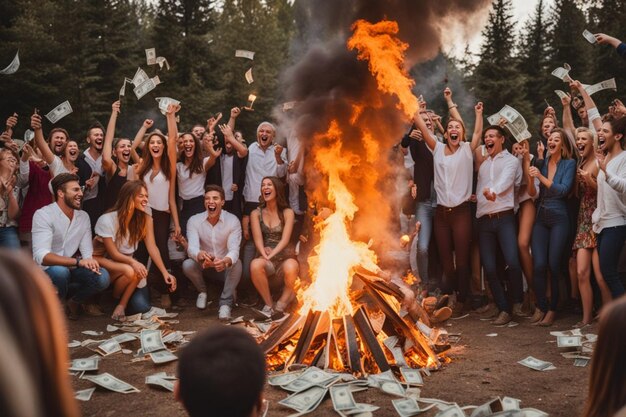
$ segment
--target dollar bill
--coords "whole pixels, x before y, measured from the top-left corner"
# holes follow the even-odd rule
[[[83,379],[88,380],[102,387],[112,391],[125,394],[130,393],[140,392],[137,388],[119,379],[108,373],[103,373],[98,375],[89,375],[83,376]]]
[[[520,408],[520,400],[515,398],[509,397],[502,397],[501,402],[503,410],[519,410]]]
[[[68,343],[68,348],[73,348],[81,346],[81,342],[76,340],[72,340],[72,341]]]
[[[589,30],[585,29],[582,34],[583,36],[588,42],[592,44],[596,44],[597,42],[597,40],[593,34]]]
[[[278,403],[280,404],[293,409],[300,413],[310,412],[316,409],[328,392],[328,388],[314,386],[303,391],[292,394]]]
[[[133,89],[134,92],[138,100],[140,99],[148,93],[156,88],[156,85],[154,80],[149,78],[138,86]]]
[[[172,379],[167,379],[157,374],[158,375],[150,375],[145,378],[145,385],[152,385],[159,386],[168,390],[172,392],[174,391],[174,382],[176,378]]]
[[[564,91],[560,90],[554,90],[554,91],[557,95],[560,98],[558,99],[563,99],[568,97],[568,96]]]
[[[416,385],[420,386],[423,385],[423,379],[419,370],[406,367],[400,367],[400,371],[406,383],[410,385]]]
[[[102,343],[97,347],[100,352],[103,353],[103,356],[107,356],[114,353],[121,351],[121,347],[118,341],[112,338],[112,339],[107,340]]]
[[[85,330],[80,333],[90,336],[99,336],[103,335],[103,333],[102,331]]]
[[[156,99],[157,103],[158,101],[159,109],[163,115],[165,115],[170,104],[171,105],[176,105],[180,104],[180,101],[174,99],[169,97],[157,97]],[[159,317],[166,317],[168,313],[166,313],[164,309],[162,314],[157,316]],[[155,317],[156,316],[158,314],[154,313]],[[170,313],[173,314],[178,314],[176,313]],[[146,314],[150,313],[150,311],[147,313]]]
[[[32,129],[27,129],[24,133],[24,142],[27,143],[34,139],[34,131],[30,130]]]
[[[552,71],[551,75],[552,75],[560,79],[564,82],[568,83],[572,81],[572,79],[569,75],[570,70],[571,72],[571,68],[566,62],[562,67],[558,67]]]
[[[142,314],[141,318],[145,320],[151,319],[152,317],[165,318],[170,318],[177,317],[179,313],[169,313],[164,309],[157,307],[153,307],[147,312]],[[167,97],[160,97],[155,100],[160,102],[163,100],[171,100],[171,103],[180,104],[180,102],[174,99]],[[163,107],[167,110],[167,105]]]
[[[123,333],[112,337],[112,341],[113,340],[120,344],[132,341],[137,339],[137,335],[130,333]]]
[[[170,66],[166,58],[160,56],[156,58],[156,64],[160,65],[159,66],[159,69],[163,70],[163,65],[165,65],[167,70],[171,69],[170,68]]]
[[[249,85],[250,84],[254,82],[254,81],[252,73],[252,68],[251,68],[247,70],[245,74],[245,78]]]
[[[296,101],[291,101],[283,103],[282,108],[283,111],[287,111],[293,109],[297,103]]]
[[[108,332],[114,332],[119,330],[119,327],[112,325],[107,325],[106,330]]]
[[[11,63],[6,67],[4,69],[0,70],[0,74],[5,75],[10,75],[15,73],[19,69],[20,63],[19,55],[19,51],[17,51],[15,56]]]
[[[334,409],[339,412],[356,408],[356,402],[352,396],[352,392],[349,386],[345,384],[335,385],[330,387],[330,394]]]
[[[401,399],[397,399],[391,401],[398,414],[402,417],[408,417],[416,415],[421,412],[418,404],[416,400],[412,398],[405,398]]]
[[[458,405],[454,404],[443,409],[438,413],[437,413],[435,417],[465,417],[465,413],[464,412]]]
[[[480,406],[475,408],[472,412],[470,417],[485,417],[493,415],[496,412],[503,411],[503,407],[500,398],[496,398]]]
[[[91,398],[96,388],[94,387],[92,388],[76,391],[75,396],[76,399],[80,401],[89,401]]]
[[[550,415],[542,411],[532,408],[525,408],[521,410],[523,414],[523,417],[547,417]]]
[[[281,385],[282,388],[288,391],[297,392],[304,390],[316,385],[322,386],[333,380],[337,379],[339,377],[328,373],[316,367],[309,367],[296,379],[290,382],[285,385]]]
[[[364,417],[372,414],[367,414],[378,410],[380,407],[369,404],[361,403],[357,403],[353,409],[343,411],[343,414],[348,415],[355,415],[359,416]]]
[[[139,67],[131,81],[134,86],[137,87],[149,79],[148,75],[147,74],[144,70]]]
[[[88,358],[81,358],[72,360],[69,370],[72,371],[80,371],[78,372],[87,371],[97,371],[99,367],[99,358],[96,356]]]
[[[44,116],[53,124],[58,122],[59,120],[73,112],[73,110],[68,100],[63,102],[56,107]],[[93,334],[82,332],[85,334],[93,335]],[[97,333],[96,331],[92,333]]]
[[[255,52],[250,51],[246,50],[236,50],[235,53],[235,57],[239,57],[248,59],[253,60],[254,58]]]
[[[512,135],[516,140],[518,142],[528,139],[532,136],[528,130],[528,124],[520,113],[516,109],[506,104],[499,112],[488,117],[488,122],[492,125],[498,125],[501,119],[507,120],[504,127],[507,128]]]
[[[147,62],[147,65],[155,65],[156,63],[156,52],[155,48],[148,48],[150,49],[145,49],[146,58]]]
[[[385,392],[394,395],[400,396],[404,396],[405,395],[405,391],[401,384],[399,382],[395,381],[382,381],[380,384],[380,389]]]
[[[178,360],[177,356],[168,350],[164,350],[162,351],[152,352],[149,354],[151,359],[155,364],[159,364],[166,363]]]
[[[268,384],[274,386],[280,386],[288,384],[293,381],[297,379],[301,374],[301,372],[289,372],[287,373],[276,374],[268,377]]]
[[[557,347],[562,348],[567,348],[578,347],[582,346],[582,340],[580,336],[558,336],[557,339]]]
[[[518,363],[522,365],[535,370],[542,371],[546,370],[552,366],[553,366],[552,363],[540,360],[531,356],[528,356],[528,357],[522,360],[518,361]]]
[[[612,79],[605,80],[599,83],[593,85],[585,86],[584,88],[586,92],[590,95],[592,95],[596,93],[597,92],[608,89],[617,90],[616,85],[615,78],[610,78]]]
[[[162,340],[162,335],[160,330],[142,330],[140,334],[141,346],[142,350],[145,354],[162,350],[166,349],[164,344]]]
[[[589,360],[588,359],[584,359],[578,358],[574,360],[574,366],[579,367],[586,367],[589,362]]]

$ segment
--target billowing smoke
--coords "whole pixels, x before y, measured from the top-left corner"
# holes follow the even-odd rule
[[[352,34],[351,25],[360,19],[375,23],[385,19],[396,21],[399,27],[398,38],[409,45],[405,57],[405,71],[420,62],[433,58],[441,48],[442,31],[447,30],[445,22],[472,22],[473,16],[484,11],[491,2],[486,0],[299,0],[295,3],[296,11],[305,26],[299,27],[300,35],[292,48],[296,63],[284,72],[281,83],[285,101],[297,101],[298,105],[288,114],[281,117],[281,125],[296,134],[305,150],[305,166],[308,196],[322,205],[328,200],[328,180],[315,163],[316,151],[330,147],[337,139],[325,134],[334,119],[341,130],[342,154],[347,156],[352,168],[345,172],[342,179],[355,197],[355,203],[359,209],[353,224],[353,233],[356,238],[373,238],[379,241],[385,240],[389,227],[388,218],[397,216],[396,208],[390,209],[398,199],[394,179],[397,175],[398,159],[392,156],[392,145],[400,141],[409,120],[397,107],[397,97],[378,91],[376,81],[369,71],[367,62],[357,60],[357,52],[347,49],[346,42]]]

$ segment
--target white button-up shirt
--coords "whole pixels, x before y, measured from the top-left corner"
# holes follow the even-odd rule
[[[477,210],[476,217],[479,218],[487,214],[497,213],[503,211],[515,208],[515,193],[521,182],[522,176],[522,169],[519,160],[506,150],[503,150],[494,157],[488,157],[481,165],[479,171],[476,191],[477,205]],[[488,201],[483,194],[485,187],[496,194],[496,201]]]
[[[74,210],[73,218],[70,220],[56,202],[43,207],[34,213],[32,225],[33,259],[46,270],[47,266],[42,265],[44,257],[50,253],[71,258],[80,248],[82,258],[91,258],[93,250],[90,220],[88,214],[81,210]]]
[[[102,155],[100,154],[97,159],[93,159],[88,149],[84,151],[85,160],[91,168],[93,173],[97,173],[101,176],[103,175],[102,162]],[[92,188],[86,188],[84,194],[83,200],[89,200],[95,198],[98,194],[98,182],[96,182]]]
[[[270,145],[264,152],[257,141],[249,146],[248,153],[248,160],[246,170],[245,187],[244,185],[243,195],[246,202],[258,203],[261,192],[261,184],[263,177],[270,176],[284,177],[287,172],[287,152],[284,148],[280,156],[284,164],[278,165],[276,159],[274,150],[275,144]]]
[[[219,258],[229,257],[234,265],[238,260],[242,233],[241,225],[238,218],[232,214],[222,210],[218,222],[213,226],[208,220],[208,211],[194,215],[189,220],[187,224],[188,253],[189,257],[197,261],[197,255],[201,250],[211,254]]]
[[[458,206],[466,201],[470,198],[472,189],[473,169],[473,156],[470,143],[466,142],[461,142],[459,147],[454,154],[449,155],[445,155],[445,151],[446,145],[440,142],[437,142],[433,151],[434,177],[434,187],[437,194],[437,204],[445,207],[452,208]]]

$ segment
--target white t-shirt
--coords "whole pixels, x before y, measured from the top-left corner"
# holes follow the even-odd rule
[[[117,212],[109,212],[101,216],[97,221],[95,228],[96,235],[105,238],[111,238],[114,242],[119,252],[125,255],[131,256],[137,250],[137,244],[133,245],[134,246],[129,245],[127,238],[125,238],[120,241],[116,241],[116,237],[119,227]]]
[[[170,181],[165,176],[162,171],[159,171],[157,175],[151,180],[152,170],[151,168],[142,178],[148,189],[148,201],[151,208],[156,210],[165,212],[169,211],[169,187]]]
[[[49,165],[49,169],[51,173],[52,178],[62,173],[69,173],[69,171],[65,166],[62,161],[60,157],[56,155],[55,154],[53,160]]]
[[[446,207],[453,208],[467,201],[471,197],[473,174],[473,157],[470,143],[466,142],[461,142],[459,147],[455,153],[451,155],[445,155],[445,151],[446,145],[437,141],[433,153],[434,175],[434,187],[437,194],[437,204]]]
[[[608,174],[608,180],[603,170],[599,172],[597,178],[597,207],[592,216],[593,230],[597,235],[605,228],[621,226],[626,225],[626,152],[621,152],[618,156],[610,160],[607,165],[606,170]]]
[[[179,196],[184,200],[189,200],[204,195],[204,188],[206,176],[206,172],[204,170],[204,166],[210,157],[205,157],[202,162],[202,167],[203,169],[201,173],[195,173],[190,177],[190,169],[182,162],[178,162],[176,166],[177,173],[178,189]]]

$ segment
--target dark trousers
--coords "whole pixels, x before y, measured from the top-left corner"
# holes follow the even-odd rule
[[[544,312],[556,310],[559,298],[559,289],[558,280],[561,269],[561,261],[567,248],[569,232],[569,219],[566,212],[542,207],[538,211],[533,230],[531,245],[533,260],[533,285],[539,309]],[[546,291],[548,270],[551,277],[551,297],[549,307],[547,300]]]
[[[618,266],[620,256],[626,240],[626,226],[617,226],[603,229],[598,236],[598,251],[601,271],[614,299],[619,297],[625,293],[624,287],[619,275]]]
[[[193,215],[201,213],[205,211],[204,200],[204,196],[199,196],[188,200],[182,200],[182,208],[179,215],[180,219],[181,232],[186,238],[187,234],[187,225],[188,221]]]
[[[470,265],[469,260],[471,233],[471,211],[468,203],[464,203],[451,209],[439,205],[435,210],[434,231],[440,258],[444,271],[443,292],[450,293],[454,290],[458,290],[458,301],[465,302],[468,293],[470,276]]]
[[[166,269],[171,270],[171,264],[169,255],[168,244],[170,229],[170,224],[171,214],[167,212],[152,209],[153,226],[154,232],[155,242]],[[164,280],[161,273],[153,261],[149,271],[148,280],[149,284],[161,294],[169,294],[169,289]],[[149,255],[143,242],[141,242],[136,253],[136,258],[145,265],[148,261]]]
[[[523,287],[521,266],[519,260],[515,219],[514,214],[511,213],[502,217],[492,217],[484,216],[478,219],[478,237],[481,262],[495,302],[500,311],[509,311],[509,307],[503,286],[498,278],[496,256],[499,248],[508,267],[507,274],[508,282],[507,289],[514,303],[521,303],[523,299]]]

